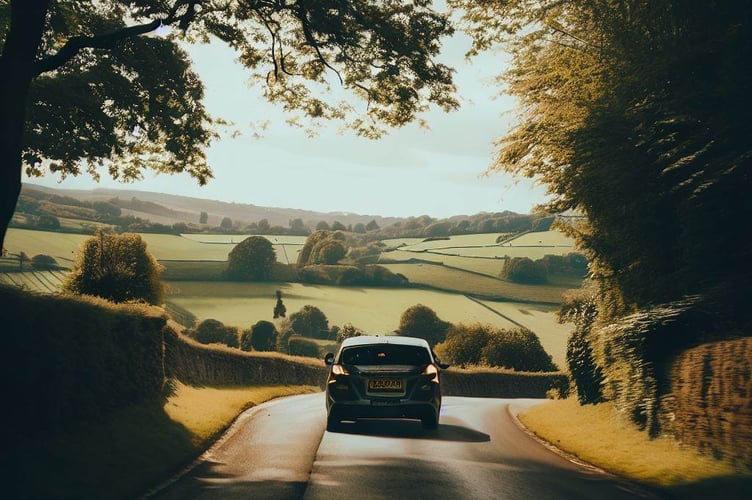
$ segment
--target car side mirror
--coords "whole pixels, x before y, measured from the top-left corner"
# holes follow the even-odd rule
[[[439,362],[438,365],[440,369],[447,369],[451,366],[450,363],[443,362]]]
[[[334,356],[336,356],[332,353],[327,353],[324,358],[324,360],[325,364],[330,366],[333,365],[334,361]]]

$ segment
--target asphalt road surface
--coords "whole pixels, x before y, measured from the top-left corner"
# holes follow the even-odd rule
[[[417,421],[402,420],[364,421],[344,425],[342,432],[325,432],[324,394],[320,393],[285,398],[255,407],[243,414],[221,440],[188,470],[147,497],[162,499],[351,499],[355,500],[380,499],[587,499],[661,498],[635,486],[594,469],[573,462],[551,451],[519,428],[512,416],[517,410],[536,404],[542,400],[444,397],[439,430],[424,430]]]

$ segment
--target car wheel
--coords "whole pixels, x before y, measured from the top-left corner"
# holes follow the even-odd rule
[[[421,424],[424,429],[434,430],[438,428],[438,419],[439,421],[438,415],[432,414],[421,419]]]

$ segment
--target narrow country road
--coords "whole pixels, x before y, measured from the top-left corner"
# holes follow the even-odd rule
[[[363,421],[345,426],[341,433],[325,432],[324,397],[322,393],[285,398],[256,407],[243,414],[223,438],[191,470],[148,497],[162,499],[219,499],[252,498],[321,500],[326,499],[500,499],[586,499],[659,498],[609,476],[573,463],[552,452],[520,430],[511,415],[517,410],[535,404],[541,400],[445,397],[439,429],[434,431],[423,430],[417,421]]]

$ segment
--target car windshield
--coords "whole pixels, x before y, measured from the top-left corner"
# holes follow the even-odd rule
[[[342,352],[341,359],[341,363],[355,365],[426,365],[431,363],[430,357],[427,349],[417,346],[382,344],[347,348]]]

